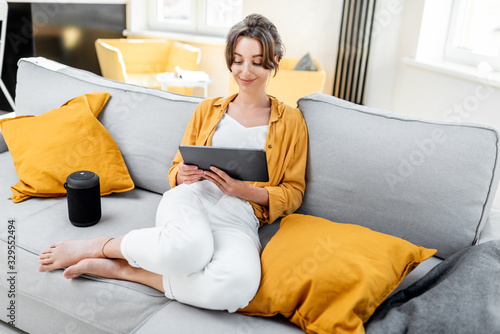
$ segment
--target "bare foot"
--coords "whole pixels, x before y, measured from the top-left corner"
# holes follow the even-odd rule
[[[103,236],[90,239],[82,240],[78,240],[62,241],[54,244],[40,254],[39,259],[40,266],[38,267],[39,272],[45,272],[63,268],[79,263],[82,260],[88,258],[103,258],[102,247],[106,241],[111,237]]]
[[[122,275],[121,273],[129,267],[128,261],[119,259],[91,258],[87,258],[82,260],[76,264],[71,266],[64,270],[63,275],[65,278],[70,279],[77,277],[83,274],[90,274],[106,278],[122,279]]]
[[[106,278],[125,280],[140,283],[151,287],[164,293],[163,278],[161,275],[150,272],[140,268],[131,267],[126,260],[122,259],[89,258],[86,258],[76,264],[69,267],[63,272],[63,277],[70,279],[77,277],[83,274],[90,274]]]

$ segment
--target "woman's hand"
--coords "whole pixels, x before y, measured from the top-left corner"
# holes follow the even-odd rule
[[[269,205],[269,196],[266,189],[257,187],[247,182],[234,179],[217,167],[211,166],[211,171],[203,171],[204,178],[212,182],[225,194],[241,198],[242,199],[252,201],[262,205]]]
[[[200,180],[203,178],[203,170],[199,169],[196,165],[187,165],[183,163],[185,162],[181,162],[178,164],[179,168],[177,175],[177,184],[181,184],[183,183],[187,184],[191,184]]]
[[[219,187],[225,194],[237,197],[244,198],[245,190],[249,184],[245,182],[231,178],[229,175],[217,167],[211,166],[211,171],[203,171],[204,177]]]

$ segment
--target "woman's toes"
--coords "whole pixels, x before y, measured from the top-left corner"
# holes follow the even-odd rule
[[[40,254],[40,257],[45,256],[50,256],[53,252],[53,250],[51,249],[45,249],[47,250],[43,250]]]
[[[79,263],[75,265],[69,267],[64,270],[63,275],[65,278],[70,279],[80,276],[83,272],[83,271],[81,267],[83,266]],[[83,260],[79,262],[83,262],[85,260]]]

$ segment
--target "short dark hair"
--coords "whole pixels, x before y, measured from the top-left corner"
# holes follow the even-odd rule
[[[234,61],[234,51],[239,37],[246,37],[253,38],[261,42],[263,51],[263,68],[274,70],[275,75],[279,66],[279,62],[282,58],[284,53],[284,47],[276,27],[272,22],[265,17],[259,14],[250,14],[242,21],[233,26],[227,35],[225,53],[226,63],[229,70],[231,71],[231,67]],[[279,56],[277,62],[275,56]]]

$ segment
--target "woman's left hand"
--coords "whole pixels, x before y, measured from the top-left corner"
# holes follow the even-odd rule
[[[244,199],[247,199],[245,194],[248,192],[249,183],[240,180],[234,179],[222,170],[216,167],[210,166],[211,171],[204,171],[203,176],[208,180],[215,184],[222,192],[226,194]]]

